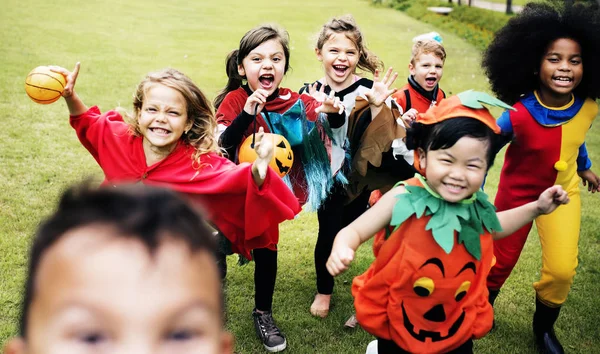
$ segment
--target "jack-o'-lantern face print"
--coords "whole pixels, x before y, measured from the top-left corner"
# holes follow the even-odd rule
[[[484,288],[485,284],[477,274],[481,263],[470,256],[464,247],[456,245],[450,253],[446,254],[435,242],[432,237],[423,236],[432,240],[426,242],[428,251],[418,252],[410,247],[404,253],[398,274],[409,274],[390,288],[390,296],[397,310],[388,313],[395,330],[407,348],[425,348],[433,352],[447,348],[457,341],[462,341],[477,316],[477,309],[473,305],[477,297],[468,295],[481,293],[482,289],[476,289],[477,285]]]
[[[416,339],[423,342],[428,340],[433,342],[440,341],[450,338],[457,332],[465,318],[465,312],[456,313],[457,306],[466,296],[471,286],[476,270],[475,262],[468,262],[455,274],[447,274],[448,270],[440,258],[431,258],[422,264],[417,272],[419,276],[412,284],[412,290],[416,297],[408,297],[404,302],[412,302],[410,310],[406,311],[407,307],[403,301],[402,310],[406,330]],[[448,299],[454,298],[454,303]],[[415,330],[418,325],[419,330]]]

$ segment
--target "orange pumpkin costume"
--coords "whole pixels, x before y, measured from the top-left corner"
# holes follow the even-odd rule
[[[486,279],[494,262],[492,232],[502,231],[494,207],[481,190],[470,198],[459,203],[449,203],[428,187],[424,177],[417,175],[403,183],[407,193],[400,194],[394,207],[390,225],[377,233],[372,247],[376,258],[367,271],[353,280],[352,291],[358,322],[368,332],[382,339],[391,340],[404,350],[413,353],[442,353],[454,350],[470,340],[483,337],[493,326],[493,310],[488,301]],[[483,122],[498,134],[499,129],[489,111],[481,106],[478,102],[497,104],[494,100],[474,92],[467,92],[461,97],[455,96],[432,108],[425,114],[420,114],[416,121],[426,124],[433,124],[456,117],[472,117]],[[378,195],[373,194],[370,203],[376,202]]]

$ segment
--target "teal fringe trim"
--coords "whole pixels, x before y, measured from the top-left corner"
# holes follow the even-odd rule
[[[331,130],[326,114],[319,114],[316,124],[308,132],[302,141],[301,148],[302,152],[301,159],[305,173],[305,177],[307,185],[308,197],[307,205],[313,210],[318,210],[323,201],[326,199],[333,185],[333,181],[329,157],[325,146],[323,142],[323,133],[327,136],[331,136]],[[303,117],[304,127],[305,133],[308,129],[306,117]]]

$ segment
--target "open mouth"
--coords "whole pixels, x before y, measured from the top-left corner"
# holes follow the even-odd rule
[[[337,76],[344,76],[348,70],[350,68],[346,65],[334,65],[332,66],[334,70],[334,71]]]
[[[259,77],[259,81],[262,87],[263,88],[268,90],[269,89],[273,86],[274,78],[275,77],[271,74],[264,74],[266,75],[262,75]]]
[[[462,192],[465,188],[465,187],[458,185],[447,183],[443,183],[443,184],[449,192],[454,193],[458,193]]]
[[[426,78],[425,81],[428,87],[432,87],[436,84],[437,80],[438,79],[434,78],[428,77],[430,78]]]
[[[559,76],[554,76],[553,78],[552,76],[552,81],[558,86],[570,86],[573,81],[573,79],[569,77]]]
[[[157,135],[161,135],[165,136],[171,133],[171,131],[167,130],[168,129],[153,127],[155,128],[149,128],[149,130],[153,133]]]
[[[414,325],[410,321],[406,313],[403,303],[401,304],[402,309],[404,322],[404,326],[411,335],[414,338],[422,342],[425,342],[426,338],[430,338],[432,342],[436,342],[441,341],[447,339],[456,334],[456,333],[464,321],[465,315],[464,309],[460,316],[449,329],[447,334],[443,336],[441,332],[428,331],[421,329],[417,334],[414,330]]]

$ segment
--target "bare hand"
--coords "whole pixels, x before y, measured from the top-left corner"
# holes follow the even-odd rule
[[[397,78],[398,72],[392,73],[393,68],[391,66],[386,72],[383,78],[380,80],[379,76],[380,74],[379,70],[375,70],[372,89],[366,92],[365,95],[368,100],[369,104],[376,107],[380,107],[387,99],[389,97],[397,91],[397,88],[390,89],[391,86]]]
[[[321,86],[319,90],[316,89],[317,84],[315,82],[314,84],[308,85],[308,94],[314,98],[317,102],[324,102],[327,98],[327,96],[324,91],[325,87],[325,84],[321,84]]]
[[[588,187],[588,191],[592,193],[599,192],[600,192],[600,177],[599,177],[590,169],[586,170],[577,172],[579,176],[582,180],[583,186],[587,186]]]
[[[336,113],[341,114],[344,112],[345,108],[338,97],[335,96],[335,92],[331,91],[329,95],[322,103],[320,106],[315,109],[315,113]]]
[[[257,107],[256,114],[260,114],[267,100],[268,96],[268,91],[262,89],[258,89],[248,97],[244,106],[244,111],[250,115],[254,115]]]
[[[73,71],[71,72],[64,68],[57,66],[49,66],[50,70],[57,73],[61,74],[65,77],[66,83],[65,87],[62,94],[63,97],[68,97],[72,96],[74,92],[74,88],[78,75],[80,68],[80,62],[77,62]]]
[[[263,127],[260,127],[258,131],[255,136],[255,143],[254,148],[257,154],[257,158],[253,164],[260,177],[260,179],[265,180],[268,168],[268,167],[274,155],[274,147],[272,139],[266,139]]]
[[[418,112],[416,109],[412,108],[405,112],[401,117],[406,127],[410,127],[412,124],[416,119]]]
[[[555,185],[543,191],[540,195],[537,202],[537,210],[540,215],[544,214],[548,214],[555,210],[559,205],[563,204],[567,204],[570,200],[566,191],[559,185]]]
[[[326,264],[326,267],[328,271],[332,276],[336,276],[347,270],[351,262],[353,261],[355,252],[354,250],[346,245],[339,243],[335,244],[334,242],[334,246]]]

